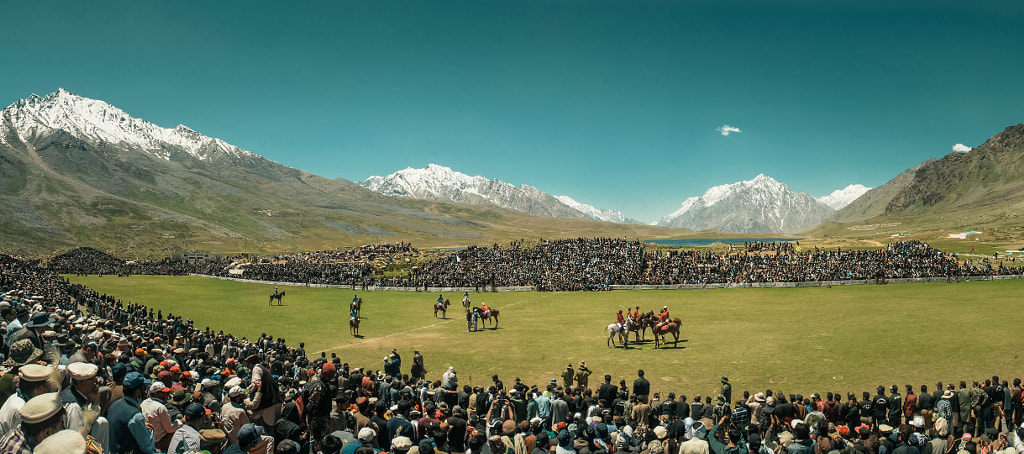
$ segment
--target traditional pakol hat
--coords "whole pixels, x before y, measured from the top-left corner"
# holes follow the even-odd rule
[[[39,423],[45,421],[59,412],[62,407],[59,393],[45,393],[32,398],[19,410],[23,422],[31,424]]]

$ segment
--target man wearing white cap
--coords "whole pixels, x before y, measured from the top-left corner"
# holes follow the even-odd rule
[[[60,395],[65,411],[65,428],[73,430],[77,430],[84,436],[92,436],[105,450],[109,450],[109,425],[107,419],[99,416],[100,410],[100,401],[99,386],[96,376],[99,367],[95,364],[88,362],[75,362],[66,367],[72,378],[72,386],[61,391]]]
[[[47,437],[64,429],[63,409],[58,393],[45,393],[31,399],[19,410],[22,420],[21,424],[0,438],[0,452],[14,454],[31,454],[36,445]]]
[[[229,401],[221,408],[221,421],[229,441],[232,444],[238,444],[238,431],[244,425],[250,423],[250,420],[244,406],[244,401],[246,396],[245,389],[237,385],[231,388],[228,392]]]
[[[150,397],[146,399],[140,404],[140,408],[145,418],[147,424],[152,427],[155,445],[159,451],[165,452],[170,442],[171,437],[178,427],[171,419],[169,412],[164,402],[164,398],[171,390],[163,383],[155,379],[150,385],[149,392]]]
[[[9,397],[0,410],[0,433],[5,434],[21,423],[21,417],[19,411],[30,398],[43,394],[56,391],[56,386],[49,380],[54,370],[52,367],[35,364],[29,364],[21,367],[18,374],[19,380],[19,386],[15,393]]]

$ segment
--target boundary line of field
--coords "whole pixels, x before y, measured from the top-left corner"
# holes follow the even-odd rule
[[[912,283],[945,282],[949,283],[1014,279],[1024,279],[1024,274],[1017,275],[961,276],[951,278],[941,277],[847,280],[829,281],[771,282],[755,283],[722,283],[655,285],[617,285],[603,286],[603,290],[627,291],[632,290],[685,290],[739,288],[791,288],[897,284]],[[529,292],[538,291],[533,287],[526,286],[506,287],[495,287],[488,289],[481,287],[411,287],[365,286],[358,284],[317,284],[276,281],[266,281],[191,273],[191,276],[239,282],[280,286],[345,289],[369,291],[400,291],[433,293],[440,292],[471,292],[478,293],[501,292]]]

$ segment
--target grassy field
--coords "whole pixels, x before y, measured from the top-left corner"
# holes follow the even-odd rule
[[[192,318],[197,324],[251,338],[263,332],[286,338],[291,346],[305,341],[308,352],[335,352],[349,364],[378,369],[391,348],[399,349],[407,372],[415,348],[424,354],[429,377],[436,378],[450,365],[455,366],[465,384],[487,383],[494,373],[510,385],[516,375],[528,383],[543,383],[558,376],[568,362],[585,360],[594,373],[592,386],[606,373],[631,383],[638,367],[645,369],[654,389],[705,395],[718,389],[719,376],[728,374],[736,391],[770,388],[792,393],[866,391],[881,385],[925,384],[1021,375],[1018,356],[1022,344],[1016,328],[1024,322],[1024,280],[955,283],[870,285],[832,288],[647,291],[588,293],[498,293],[470,294],[475,306],[483,302],[502,311],[499,328],[467,332],[459,294],[445,294],[453,303],[446,320],[434,319],[431,305],[438,293],[357,291],[284,286],[284,307],[266,305],[273,286],[188,277],[67,277],[71,280],[123,299]],[[620,306],[638,306],[645,312],[667,305],[673,316],[683,318],[683,334],[677,346],[656,350],[650,342],[627,349],[605,347],[606,329]],[[362,339],[348,334],[347,311],[354,293],[364,298]]]

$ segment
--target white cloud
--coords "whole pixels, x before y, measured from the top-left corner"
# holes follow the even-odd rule
[[[733,127],[727,124],[715,129],[719,132],[724,136],[728,136],[732,132],[738,133],[743,132],[739,128]]]
[[[972,150],[972,148],[965,145],[961,143],[956,143],[952,148],[953,151],[958,152],[968,152]]]

